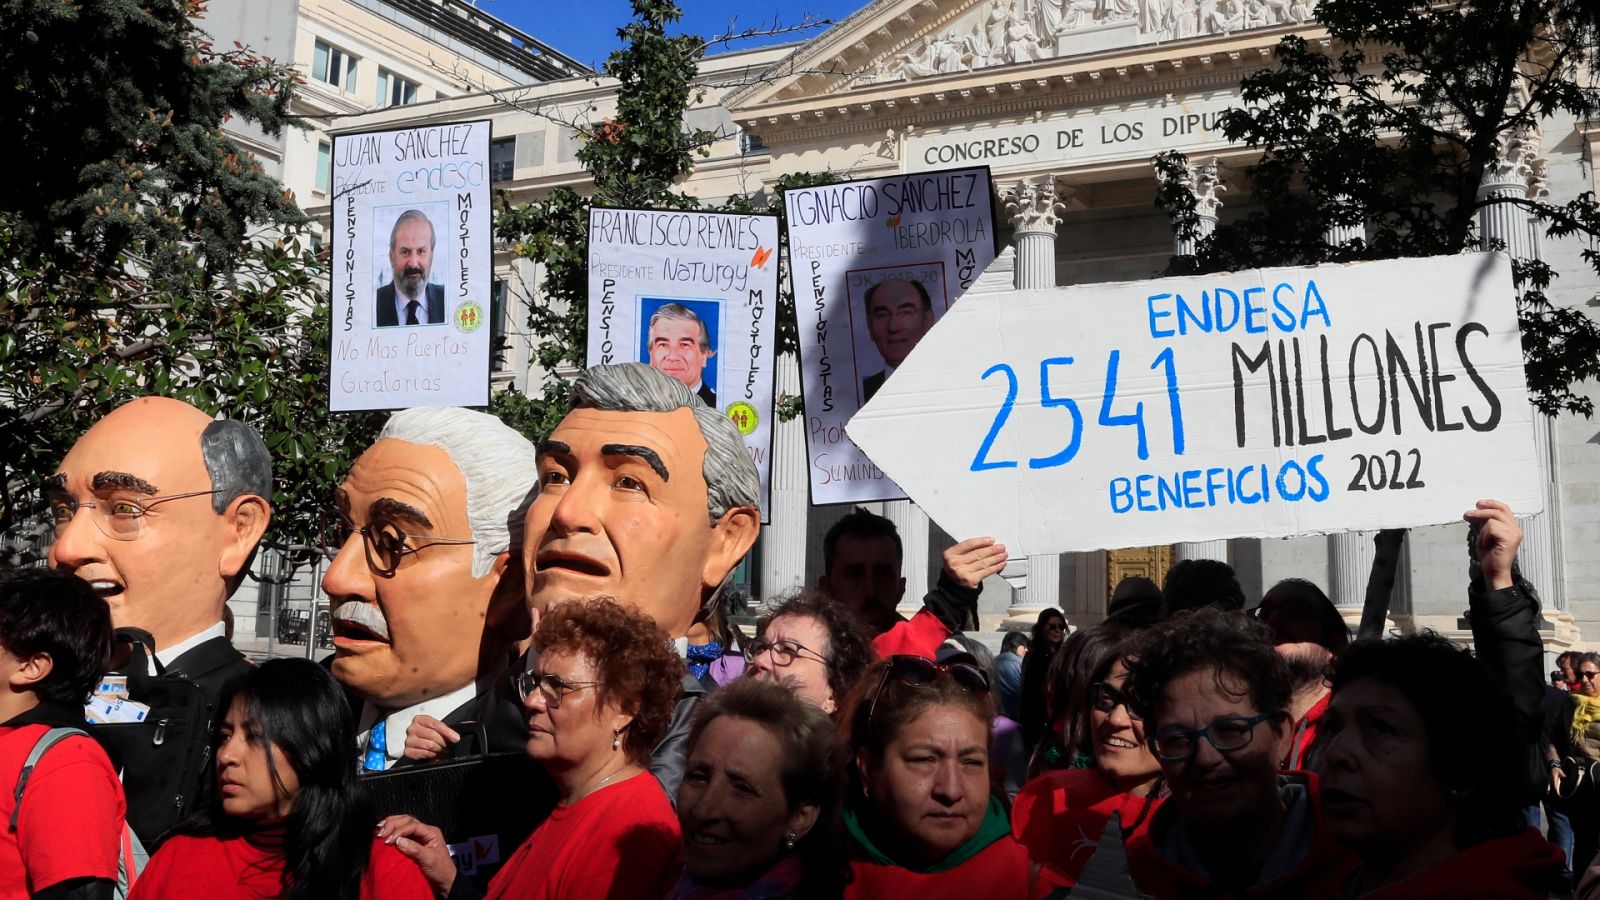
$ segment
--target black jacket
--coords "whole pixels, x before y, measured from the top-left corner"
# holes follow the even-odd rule
[[[395,289],[392,282],[379,288],[376,293],[375,322],[378,327],[389,327],[399,325],[395,304]],[[419,324],[440,324],[445,321],[444,310],[444,286],[430,283],[426,287],[426,300],[425,321]]]
[[[1541,618],[1537,595],[1530,584],[1514,572],[1514,587],[1487,591],[1474,565],[1469,588],[1469,617],[1476,656],[1496,681],[1504,686],[1514,705],[1519,736],[1527,748],[1527,770],[1521,774],[1529,804],[1536,803],[1545,791],[1547,780],[1542,741],[1544,721],[1543,707],[1544,695],[1543,644],[1538,629]]]

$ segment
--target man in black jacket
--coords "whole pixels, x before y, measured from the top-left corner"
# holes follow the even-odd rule
[[[77,441],[44,492],[56,529],[49,555],[51,566],[82,578],[109,605],[114,626],[147,632],[154,651],[153,667],[197,685],[204,709],[200,721],[184,723],[185,735],[162,735],[159,744],[209,740],[210,726],[221,714],[215,707],[224,685],[250,665],[227,638],[223,619],[226,602],[240,584],[271,517],[271,459],[258,434],[240,422],[212,417],[192,406],[170,398],[149,397],[133,400],[104,417]],[[172,762],[124,758],[130,821],[144,842],[155,843],[180,808],[192,811],[213,787],[210,764],[194,765],[187,785],[171,785]],[[130,699],[141,700],[130,682]],[[175,788],[182,800],[166,795]]]

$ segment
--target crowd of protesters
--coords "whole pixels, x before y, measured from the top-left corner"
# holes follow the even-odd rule
[[[1586,873],[1600,841],[1600,656],[1563,656],[1555,685],[1546,681],[1537,594],[1514,564],[1522,534],[1509,508],[1491,499],[1469,510],[1464,586],[1474,650],[1429,633],[1352,641],[1340,613],[1312,581],[1290,578],[1252,602],[1223,562],[1184,561],[1161,584],[1130,578],[1108,597],[1105,621],[1073,629],[1059,610],[1045,610],[1027,638],[1006,636],[997,657],[970,634],[980,582],[1005,565],[1005,549],[986,537],[957,542],[919,612],[903,620],[900,540],[889,521],[858,509],[826,537],[826,572],[814,588],[771,600],[735,662],[732,631],[709,604],[754,535],[727,524],[749,501],[723,497],[705,450],[707,488],[681,501],[695,516],[637,524],[694,474],[666,449],[616,443],[614,415],[671,416],[701,407],[677,387],[660,409],[623,408],[588,375],[578,382],[571,428],[541,446],[522,565],[575,583],[643,570],[639,585],[686,585],[687,612],[618,589],[550,600],[529,586],[521,641],[498,579],[514,565],[508,537],[444,519],[437,537],[420,491],[394,502],[371,460],[411,452],[392,472],[432,467],[470,518],[477,489],[472,460],[453,461],[447,434],[395,437],[358,463],[340,497],[338,580],[350,627],[330,665],[278,659],[234,672],[188,723],[164,718],[141,732],[159,744],[189,726],[203,730],[202,764],[179,773],[198,794],[175,825],[137,835],[133,787],[154,774],[96,739],[119,725],[85,725],[85,700],[117,710],[140,675],[122,640],[139,571],[93,561],[153,549],[151,507],[220,490],[117,501],[100,496],[142,479],[93,465],[92,496],[77,497],[67,471],[56,514],[58,566],[0,576],[0,899],[305,898],[1019,898],[1094,896],[1326,898],[1543,897],[1569,890],[1600,898],[1600,871]],[[425,572],[461,575],[452,591],[482,586],[466,635],[485,659],[461,661],[465,705],[487,716],[513,708],[514,759],[551,799],[481,881],[440,820],[376,810],[373,773],[403,776],[446,761],[468,724],[434,717],[439,689],[415,663],[367,680],[373,657],[395,653],[407,623],[387,601]],[[231,565],[213,592],[222,599],[253,546],[245,500],[192,509],[194,528],[224,526],[216,551]],[[647,419],[684,443],[728,424],[714,416]],[[519,785],[479,786],[481,805],[510,804]],[[591,483],[581,441],[593,440],[608,474]],[[169,679],[182,675],[184,654],[152,660]],[[616,391],[654,377],[618,369]],[[435,641],[458,638],[459,621],[431,627]],[[634,555],[643,543],[662,552],[653,569]],[[414,695],[377,702],[408,678]],[[400,506],[411,532],[378,514]],[[216,640],[208,626],[178,645]],[[1535,829],[1542,803],[1551,834]],[[458,417],[443,432],[476,426]]]
[[[712,692],[694,713],[681,786],[671,798],[646,768],[669,723],[684,662],[650,618],[608,599],[566,602],[543,615],[533,635],[534,667],[509,679],[529,719],[527,753],[554,779],[560,802],[488,885],[491,897],[1062,897],[1080,883],[1131,897],[1542,897],[1561,889],[1564,852],[1527,824],[1544,780],[1572,823],[1579,876],[1594,854],[1594,798],[1588,764],[1600,756],[1599,656],[1564,657],[1559,713],[1547,723],[1536,692],[1507,689],[1531,678],[1541,688],[1536,599],[1518,585],[1511,564],[1521,535],[1508,508],[1486,501],[1466,515],[1477,526],[1470,600],[1476,655],[1430,633],[1351,643],[1332,603],[1309,581],[1280,582],[1248,613],[1231,593],[1166,614],[1139,602],[1058,642],[1060,613],[1045,613],[1022,661],[1022,683],[1038,676],[1044,722],[1032,779],[1007,791],[995,660],[977,642],[949,640],[933,655],[875,656],[862,620],[819,590],[776,602],[745,649],[745,674]],[[323,668],[303,660],[270,660],[228,685],[214,743],[217,789],[208,808],[161,843],[131,896],[471,897],[438,829],[408,816],[386,817],[375,832],[353,765],[354,719],[343,693]],[[0,581],[0,657],[9,676],[0,741],[26,744],[28,730],[72,721],[71,707],[109,665],[106,610],[72,577],[31,569]],[[56,830],[120,831],[121,793],[93,743],[76,740],[35,769],[25,803],[0,807],[12,820],[0,896],[109,897],[118,858],[100,852],[69,862],[33,851]],[[8,751],[0,775],[15,782],[20,759]],[[72,823],[62,821],[58,802],[73,803]]]

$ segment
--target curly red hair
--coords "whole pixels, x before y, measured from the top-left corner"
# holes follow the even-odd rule
[[[594,664],[600,684],[596,689],[597,709],[613,700],[634,719],[623,735],[623,746],[630,763],[647,765],[651,752],[667,731],[686,669],[665,632],[646,614],[605,597],[560,603],[544,613],[533,635],[533,645],[539,653],[559,652],[586,657]]]

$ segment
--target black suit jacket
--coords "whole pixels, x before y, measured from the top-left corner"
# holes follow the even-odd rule
[[[229,682],[251,670],[252,666],[239,650],[225,637],[215,637],[187,650],[166,666],[165,674],[182,676],[196,683],[208,699],[213,711],[213,722],[220,720],[226,711],[216,709],[221,693]]]
[[[488,753],[525,753],[528,736],[527,722],[520,703],[509,688],[508,679],[498,678],[491,689],[474,697],[443,717],[442,721],[459,732],[462,740],[447,750],[444,758],[462,758]],[[475,728],[464,729],[459,726],[469,722],[477,723],[483,727],[482,737],[487,740],[487,748],[480,746],[480,734]],[[405,768],[425,763],[401,757],[392,768]]]
[[[872,399],[877,390],[882,386],[886,379],[887,375],[887,371],[880,371],[862,380],[863,396],[863,403]]]
[[[702,382],[701,386],[697,394],[705,403],[709,407],[713,409],[717,409],[717,394]]]
[[[392,282],[381,287],[376,292],[375,322],[378,327],[391,327],[399,324],[395,307],[395,288]],[[440,324],[444,322],[444,289],[442,285],[428,283],[426,291],[426,321],[418,324]]]

